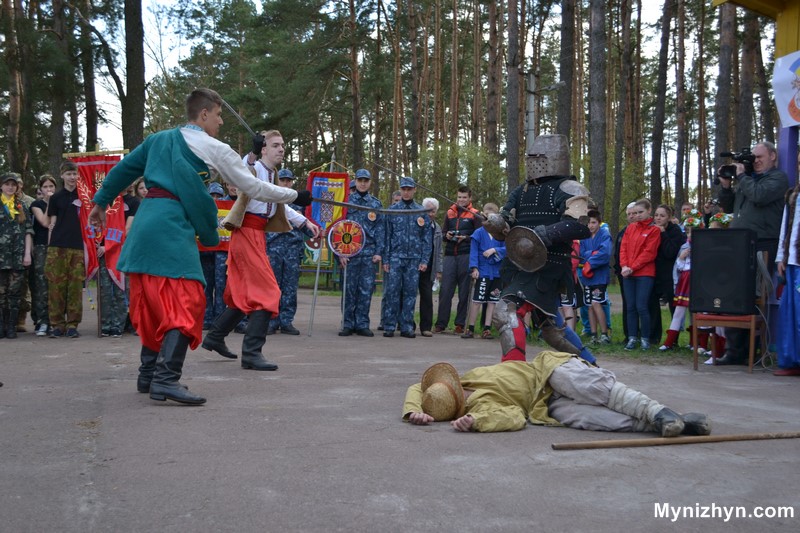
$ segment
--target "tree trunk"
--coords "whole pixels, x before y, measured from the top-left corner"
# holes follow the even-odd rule
[[[411,56],[410,69],[411,78],[410,99],[410,130],[411,134],[410,143],[410,160],[415,163],[418,158],[419,146],[422,142],[420,135],[421,130],[420,121],[420,104],[419,100],[420,86],[417,28],[417,18],[415,8],[415,0],[408,0],[407,5],[408,15],[409,39]],[[379,49],[378,54],[381,53]]]
[[[452,5],[453,13],[452,17],[451,54],[450,63],[451,75],[450,98],[449,106],[450,114],[449,143],[458,143],[459,109],[460,111],[459,70],[459,39],[458,0],[453,0]]]
[[[358,49],[357,26],[356,19],[357,15],[354,0],[349,0],[349,31],[351,36],[350,49],[351,95],[353,100],[352,107],[352,125],[353,159],[352,166],[357,169],[364,167],[363,136],[361,124],[361,104],[360,73],[358,59]]]
[[[121,117],[123,141],[125,148],[132,150],[142,142],[143,136],[145,101],[145,69],[143,48],[144,44],[144,35],[141,0],[125,0],[125,13],[126,71],[126,93],[121,99]]]
[[[473,33],[472,37],[473,41],[472,97],[470,133],[470,142],[476,146],[481,144],[481,122],[483,106],[481,79],[481,67],[482,55],[481,51],[482,37],[481,12],[481,4],[479,0],[473,0]]]
[[[621,46],[622,54],[620,62],[620,70],[618,96],[618,107],[615,122],[614,176],[611,209],[609,213],[601,210],[601,213],[609,224],[612,236],[616,236],[619,230],[619,218],[621,214],[617,211],[622,209],[621,197],[623,181],[623,158],[625,151],[625,142],[624,137],[629,94],[629,81],[633,52],[631,34],[631,11],[630,0],[622,0],[620,6],[622,31]]]
[[[443,57],[442,50],[442,17],[441,0],[436,0],[435,6],[434,54],[433,67],[434,89],[434,130],[433,139],[434,143],[441,142],[444,138],[444,106],[442,86],[442,61]]]
[[[653,125],[651,159],[650,192],[650,198],[654,206],[660,204],[662,199],[661,170],[661,159],[663,146],[666,96],[666,90],[670,29],[674,0],[664,0],[663,10],[661,22],[661,46],[659,56],[655,101],[656,101]]]
[[[95,78],[94,49],[91,36],[91,31],[82,20],[80,24],[81,30],[79,42],[83,80],[83,95],[85,103],[86,143],[86,151],[92,151],[98,144],[98,128],[99,118],[95,88]],[[92,0],[84,0],[82,10],[86,17],[91,17]]]
[[[20,128],[23,104],[22,79],[22,66],[21,49],[16,30],[16,18],[21,15],[16,13],[12,0],[3,0],[3,15],[0,20],[3,25],[3,31],[5,38],[4,56],[8,73],[8,124],[6,132],[7,140],[7,164],[10,171],[23,172],[23,161],[24,157],[20,140]]]
[[[520,78],[519,33],[519,16],[517,0],[508,0],[507,84],[507,175],[508,191],[512,190],[519,185],[520,155],[520,140],[519,136],[520,122],[520,104],[519,100]]]
[[[724,159],[719,157],[719,152],[729,150],[730,117],[729,112],[731,105],[732,65],[736,34],[735,30],[736,7],[732,4],[727,3],[720,6],[719,10],[720,14],[719,24],[720,28],[719,71],[717,82],[717,96],[715,100],[715,153],[714,170],[724,163]]]
[[[750,10],[745,11],[740,74],[739,101],[734,128],[735,136],[734,149],[737,150],[751,146],[753,123],[753,97],[755,82],[756,49],[760,44],[760,33],[757,15]]]
[[[500,101],[501,57],[498,40],[498,7],[496,2],[488,2],[489,26],[489,43],[487,73],[486,116],[486,145],[488,150],[499,158],[498,130]]]
[[[757,90],[759,97],[759,115],[763,123],[763,134],[759,138],[775,144],[775,134],[774,107],[769,92],[770,82],[767,77],[760,46],[755,47],[756,60]]]
[[[53,31],[55,35],[55,49],[57,53],[54,63],[54,77],[60,82],[53,85],[51,103],[51,119],[48,137],[48,159],[50,168],[54,169],[59,167],[64,151],[64,126],[67,109],[67,101],[72,83],[69,46],[70,38],[67,34],[67,25],[65,8],[63,0],[53,0]]]
[[[590,76],[591,82],[589,86],[589,149],[590,161],[589,180],[591,196],[601,211],[605,212],[606,170],[607,153],[606,138],[606,53],[607,48],[605,27],[606,11],[606,0],[590,0]]]
[[[556,133],[564,135],[570,140],[572,117],[572,92],[574,75],[575,53],[574,41],[575,35],[575,0],[562,0],[560,56],[559,70],[560,74],[560,80],[565,85],[558,91],[557,104],[557,118]]]
[[[705,77],[705,33],[707,14],[704,3],[699,3],[699,10],[697,59],[694,70],[696,77],[698,128],[697,150],[698,158],[698,205],[703,205],[708,194],[708,186],[709,170],[713,162],[709,154],[708,131],[705,103],[706,94]]]
[[[688,199],[684,188],[684,171],[685,155],[687,150],[688,138],[685,77],[685,12],[683,0],[678,0],[676,17],[677,25],[676,53],[677,57],[676,76],[676,126],[677,130],[676,161],[674,200],[675,212],[678,213],[683,202]]]

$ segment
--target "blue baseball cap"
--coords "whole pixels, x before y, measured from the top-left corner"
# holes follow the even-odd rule
[[[295,176],[290,169],[281,169],[278,173],[277,175],[278,179],[289,179],[293,180],[297,178]]]
[[[208,186],[208,190],[209,194],[219,194],[220,196],[224,196],[224,191],[222,187],[219,183],[215,182],[211,182]]]
[[[405,176],[407,177],[402,177],[400,180],[400,188],[416,188],[416,184],[413,178],[411,177]]]
[[[356,171],[355,175],[355,179],[371,179],[371,175],[369,171],[366,169],[360,169]]]

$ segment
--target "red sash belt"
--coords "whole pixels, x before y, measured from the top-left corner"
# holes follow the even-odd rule
[[[159,187],[152,187],[147,190],[146,198],[166,198],[178,201],[180,201],[179,198],[167,190]]]
[[[268,222],[268,218],[255,215],[250,213],[246,213],[242,222],[241,228],[247,228],[259,230],[264,231]]]

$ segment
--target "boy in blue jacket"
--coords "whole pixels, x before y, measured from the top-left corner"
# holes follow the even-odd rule
[[[469,339],[474,337],[475,324],[479,308],[485,303],[487,306],[482,335],[482,339],[492,339],[491,328],[493,311],[501,291],[500,264],[506,254],[505,242],[494,239],[484,228],[480,226],[472,235],[469,262],[470,275],[474,281],[474,291],[470,305],[468,328],[461,337]],[[492,213],[499,213],[499,207],[493,203],[486,203],[482,212],[487,216]]]
[[[579,279],[584,289],[584,302],[588,308],[593,341],[607,344],[611,344],[605,313],[603,307],[607,300],[607,288],[610,278],[610,262],[613,246],[610,234],[606,231],[601,230],[602,221],[599,211],[591,209],[588,213],[589,220],[588,227],[591,233],[591,237],[580,241],[580,256],[582,260],[578,270]],[[601,333],[599,337],[597,337],[598,327]]]

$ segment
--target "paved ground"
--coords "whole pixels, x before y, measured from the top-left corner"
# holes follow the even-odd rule
[[[0,340],[0,478],[0,531],[36,531],[458,531],[797,531],[800,520],[800,439],[582,451],[552,451],[551,443],[630,437],[541,426],[505,434],[459,434],[445,424],[417,428],[399,421],[404,389],[432,362],[448,360],[461,370],[498,361],[498,341],[464,340],[449,334],[411,340],[336,336],[340,318],[337,298],[319,298],[312,338],[306,335],[310,294],[302,291],[297,324],[303,336],[270,336],[266,350],[281,369],[271,374],[243,370],[237,364],[201,349],[189,354],[184,382],[210,400],[202,408],[154,402],[135,391],[138,338],[98,339],[89,334],[96,326],[87,309],[80,340],[38,338],[26,333],[16,341]],[[689,364],[658,366],[611,359],[600,362],[625,381],[678,410],[704,410],[713,418],[715,434],[800,431],[800,380],[733,368],[703,368],[695,373]],[[760,506],[791,506],[795,518],[655,518],[656,503],[688,507],[703,514],[702,506],[742,506],[748,514]],[[229,344],[238,348],[242,336],[233,334]]]

